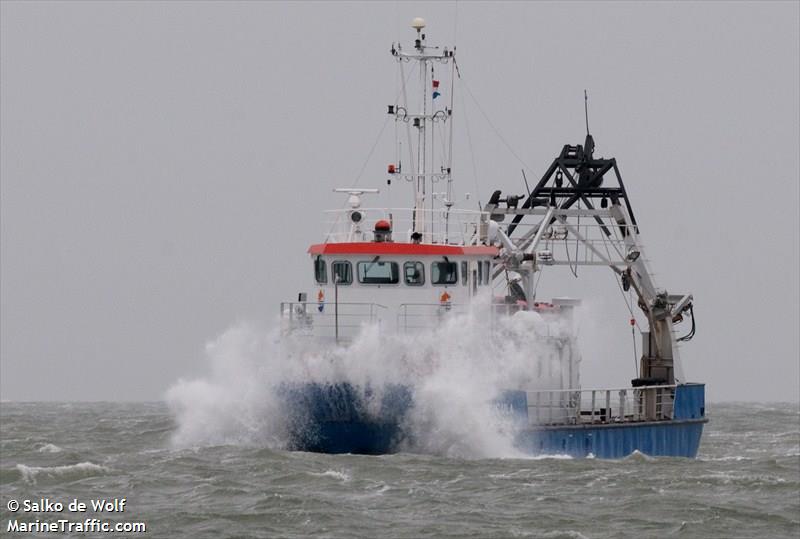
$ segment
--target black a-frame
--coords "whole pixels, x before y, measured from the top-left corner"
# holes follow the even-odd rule
[[[600,207],[607,207],[609,198],[612,204],[623,202],[638,233],[638,227],[615,158],[594,158],[594,138],[588,133],[584,145],[565,145],[536,185],[527,195],[502,197],[500,190],[494,192],[485,208],[490,213],[502,204],[512,208],[517,207],[519,200],[525,198],[520,210],[531,209],[538,206],[546,207],[555,206],[560,209],[567,209],[580,200],[587,209],[595,209],[593,201],[600,199]],[[515,229],[525,216],[524,212],[515,214],[506,231],[508,236],[512,236]],[[613,170],[618,185],[614,187],[603,186],[606,174]],[[611,234],[600,217],[596,217],[598,223],[606,234]],[[621,230],[624,237],[626,232],[623,226]]]

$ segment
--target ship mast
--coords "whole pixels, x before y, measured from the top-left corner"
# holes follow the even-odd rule
[[[452,144],[443,144],[443,162],[438,171],[434,169],[434,124],[440,121],[447,122],[448,132],[446,136],[452,142],[452,108],[436,109],[436,98],[440,96],[440,81],[435,78],[434,64],[451,64],[450,89],[452,107],[453,71],[455,65],[454,50],[426,45],[426,36],[423,32],[426,25],[424,19],[417,17],[411,23],[416,32],[413,52],[404,52],[400,44],[393,44],[391,52],[400,65],[403,103],[388,106],[389,114],[394,114],[396,122],[403,121],[417,130],[416,145],[412,144],[412,137],[410,127],[408,131],[408,144],[411,162],[414,168],[413,174],[402,174],[399,163],[396,168],[392,165],[388,171],[392,174],[399,174],[407,181],[413,184],[414,192],[414,207],[412,233],[419,241],[432,241],[433,233],[434,184],[445,179],[447,183],[447,191],[443,195],[443,205],[449,209],[452,205],[452,184],[451,170]],[[408,97],[406,92],[404,64],[413,61],[417,62],[419,75],[419,100],[417,113],[409,113]]]

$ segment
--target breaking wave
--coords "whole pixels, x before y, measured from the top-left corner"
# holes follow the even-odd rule
[[[54,444],[50,443],[46,443],[37,449],[38,452],[45,453],[57,453],[62,452],[62,448]]]
[[[381,335],[377,326],[365,325],[349,345],[319,345],[306,339],[281,337],[280,329],[266,330],[245,322],[232,327],[205,347],[211,373],[202,379],[178,381],[166,394],[178,424],[172,443],[179,447],[234,444],[260,444],[279,449],[287,444],[287,426],[283,420],[276,389],[282,385],[301,382],[332,383],[348,382],[356,387],[370,387],[376,393],[370,401],[379,406],[382,386],[405,383],[413,388],[413,405],[408,418],[414,444],[412,451],[462,457],[523,457],[513,446],[514,423],[501,415],[491,402],[504,390],[560,387],[562,374],[561,359],[555,337],[570,337],[573,332],[571,321],[545,319],[537,312],[521,311],[509,317],[490,317],[487,311],[490,307],[487,300],[460,314],[448,314],[436,328],[423,330],[412,335]]]
[[[339,480],[343,482],[349,482],[351,479],[351,475],[347,472],[335,470],[326,470],[325,472],[319,473],[311,473],[312,476],[321,477],[328,477]]]
[[[104,466],[99,465],[89,462],[83,462],[78,464],[47,467],[28,466],[24,464],[17,464],[16,468],[24,482],[31,484],[36,484],[38,479],[46,478],[57,479],[77,479],[90,476],[108,473],[110,470]]]

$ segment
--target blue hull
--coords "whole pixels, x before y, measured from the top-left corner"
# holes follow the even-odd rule
[[[545,426],[522,430],[515,440],[517,447],[529,454],[563,454],[578,458],[593,456],[607,459],[622,458],[636,451],[649,455],[694,458],[697,454],[704,425],[708,421],[705,415],[704,384],[683,384],[676,387],[673,409],[673,419],[645,422]],[[522,420],[527,421],[527,398],[525,392],[507,392],[502,399]]]
[[[580,426],[530,429],[517,436],[517,446],[526,453],[534,455],[539,454],[563,454],[578,458],[590,456],[607,459],[623,458],[637,451],[651,456],[696,457],[704,425],[706,419],[696,420],[676,420],[642,423],[596,426]]]
[[[403,447],[413,447],[413,441],[404,427],[404,418],[413,405],[413,393],[408,386],[397,385],[385,387],[379,395],[368,388],[361,390],[347,383],[329,385],[309,384],[282,387],[281,391],[290,425],[291,449],[327,453],[383,454],[392,453]],[[609,459],[622,458],[636,451],[649,455],[695,458],[705,422],[704,384],[686,384],[676,387],[673,419],[650,422],[547,426],[522,429],[516,437],[514,445],[529,455],[563,454],[578,458],[590,456]],[[507,392],[500,400],[521,419],[527,421],[527,401],[524,392]]]
[[[411,389],[407,386],[391,385],[384,387],[382,391],[376,392],[369,388],[360,389],[348,383],[340,383],[327,385],[310,383],[284,386],[278,390],[284,404],[284,414],[287,418],[290,438],[290,449],[333,454],[345,453],[379,455],[395,452],[407,438],[403,428],[403,421],[413,402]]]

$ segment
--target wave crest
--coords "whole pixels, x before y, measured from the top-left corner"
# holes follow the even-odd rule
[[[17,464],[16,468],[24,482],[31,484],[37,484],[37,480],[45,477],[59,479],[75,479],[97,475],[102,475],[111,472],[109,468],[88,461],[71,465],[67,465],[47,467],[28,466],[24,464]]]

